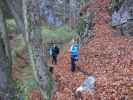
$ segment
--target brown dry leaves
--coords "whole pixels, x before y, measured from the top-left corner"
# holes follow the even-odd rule
[[[97,16],[100,16],[101,18],[97,20],[97,18],[93,20],[96,24],[94,28],[95,33],[96,31],[96,35],[95,39],[81,47],[80,52],[80,58],[78,63],[76,64],[79,66],[89,73],[93,73],[96,77],[95,92],[95,97],[94,95],[95,100],[120,100],[124,99],[133,100],[133,88],[132,90],[133,84],[133,38],[131,37],[112,37],[112,31],[113,31],[106,22],[109,20],[109,16],[107,10],[103,9],[101,9],[101,11],[97,13]],[[67,53],[66,55],[62,55],[60,59],[59,60],[59,65],[55,67],[54,74],[54,76],[59,84],[58,89],[52,100],[77,100],[74,96],[74,92],[75,90],[81,83],[85,78],[85,76],[80,71],[76,70],[76,72],[72,73],[70,71],[70,64],[69,54]],[[82,96],[82,100],[92,100],[90,93],[82,93],[81,96]],[[109,2],[108,0],[104,0],[104,3],[98,6],[102,6],[106,7],[107,6]],[[100,0],[95,0],[100,3]],[[90,9],[94,9],[93,7]]]
[[[30,92],[28,100],[43,100],[43,98],[41,94],[40,90],[36,89],[32,89],[32,91]]]

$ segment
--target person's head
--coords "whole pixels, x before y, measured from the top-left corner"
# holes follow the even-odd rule
[[[56,46],[55,44],[55,48],[58,48],[57,44]]]
[[[71,47],[74,43],[74,37],[71,41]]]
[[[81,18],[83,15],[83,13],[81,12],[79,14]]]
[[[115,6],[115,11],[118,12],[119,11],[119,7],[117,6]]]

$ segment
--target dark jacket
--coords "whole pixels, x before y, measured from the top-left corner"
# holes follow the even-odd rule
[[[52,51],[52,56],[57,56],[59,53],[59,48],[57,46],[53,48]]]

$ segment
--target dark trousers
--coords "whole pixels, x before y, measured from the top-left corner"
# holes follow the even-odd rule
[[[52,64],[57,64],[57,57],[58,56],[54,55],[52,57]]]
[[[75,59],[71,57],[71,71],[74,72],[76,67],[75,61],[77,61]]]

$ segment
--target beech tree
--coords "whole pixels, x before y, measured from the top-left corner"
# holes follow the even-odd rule
[[[15,91],[14,93],[14,88],[12,84],[11,69],[12,64],[11,53],[9,45],[9,43],[8,39],[9,41],[5,28],[6,30],[5,26],[6,22],[5,24],[4,14],[2,8],[2,2],[0,5],[0,99],[3,100],[11,100],[11,99],[14,95]]]

